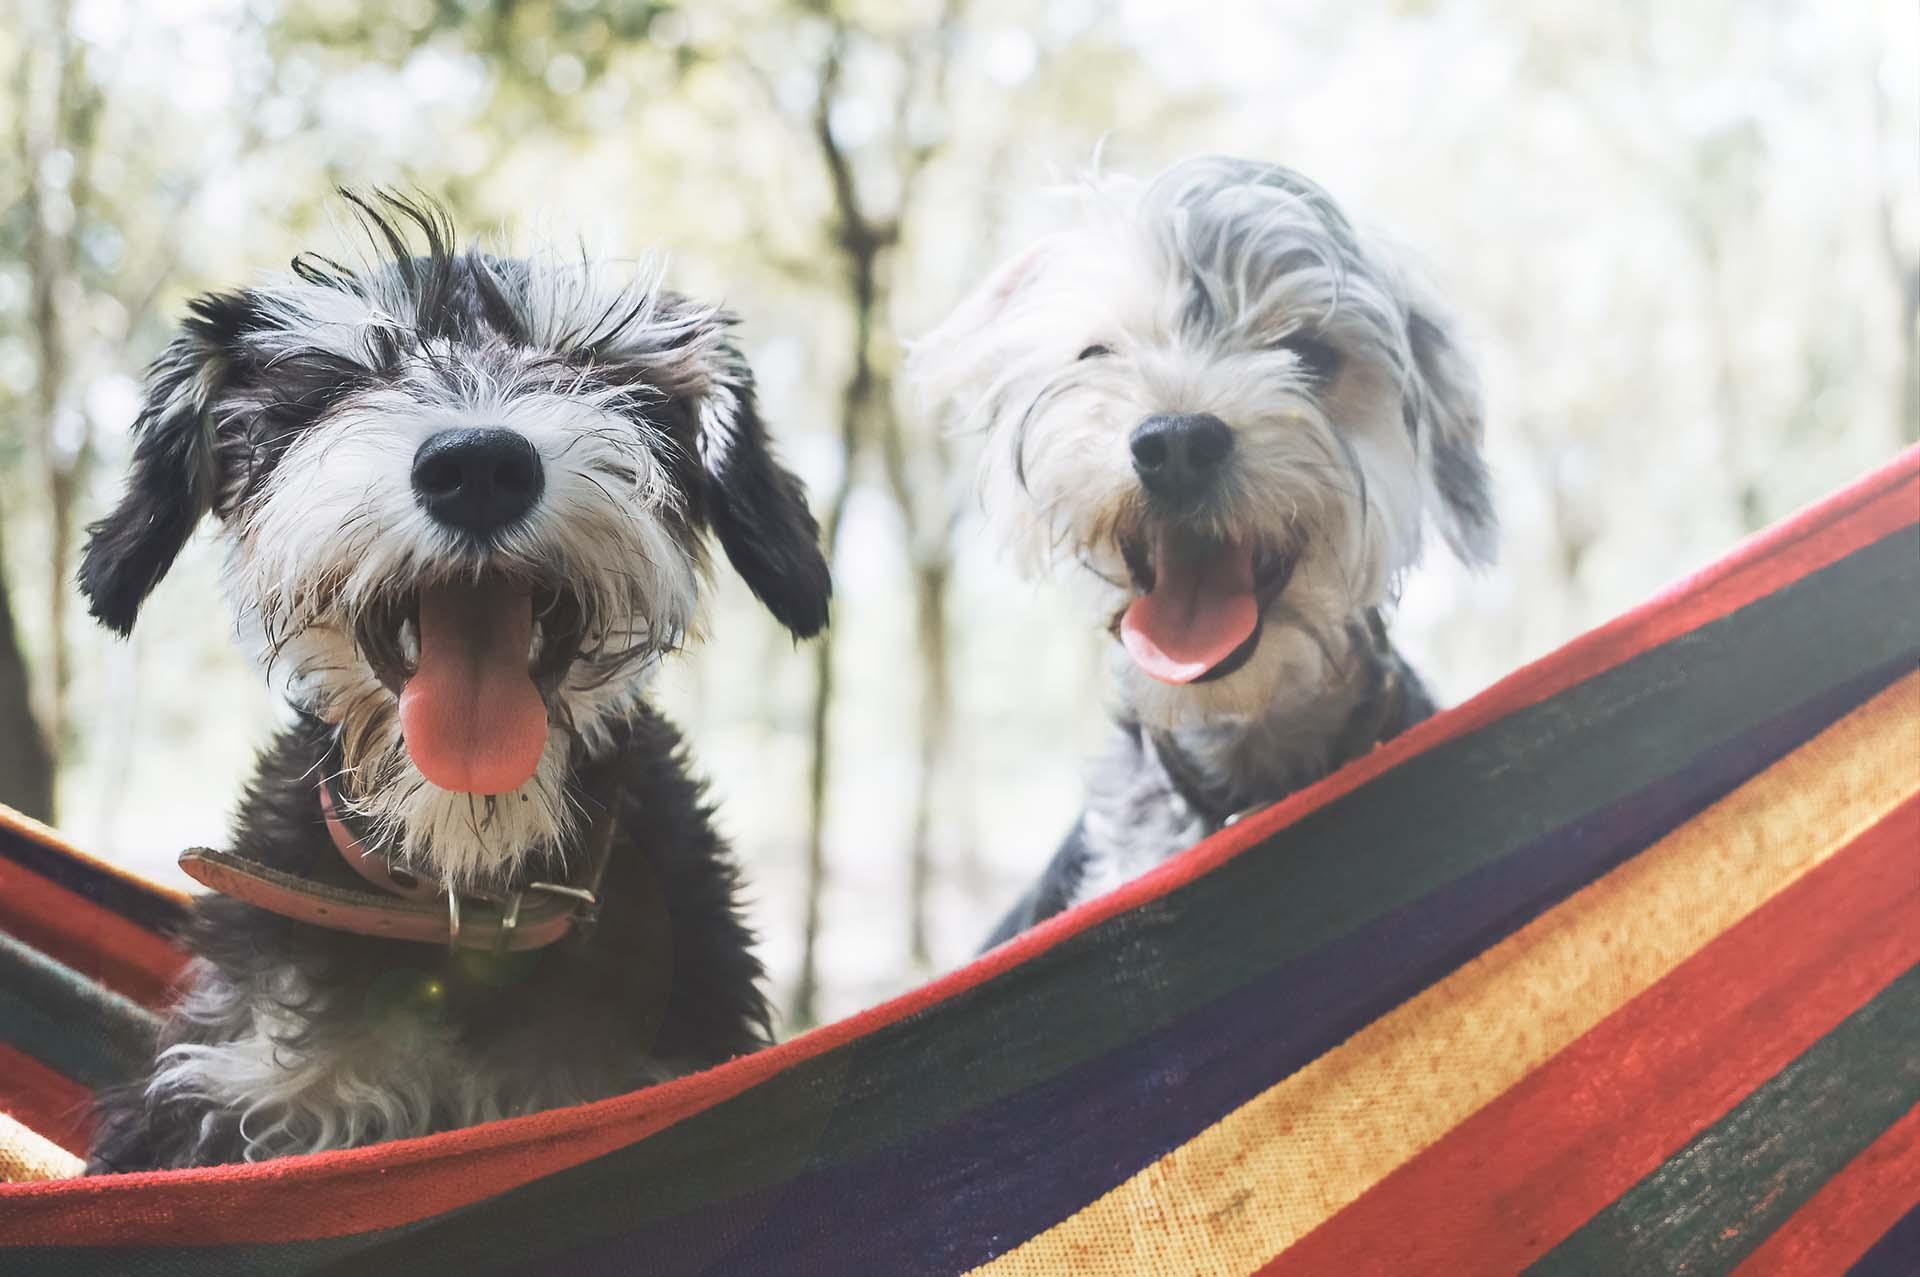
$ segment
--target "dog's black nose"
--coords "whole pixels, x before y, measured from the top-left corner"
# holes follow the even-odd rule
[[[539,454],[524,436],[508,428],[451,428],[434,434],[421,445],[414,458],[411,479],[418,502],[438,523],[476,535],[491,533],[523,517],[539,498],[545,481]]]
[[[1217,417],[1210,414],[1163,414],[1147,418],[1131,433],[1130,444],[1135,472],[1150,493],[1173,501],[1191,501],[1207,493],[1235,446],[1231,429]]]

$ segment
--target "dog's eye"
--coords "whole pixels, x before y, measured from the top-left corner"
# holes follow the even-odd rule
[[[1109,356],[1112,352],[1111,348],[1103,344],[1094,344],[1087,347],[1080,352],[1076,359],[1081,361]]]
[[[1294,333],[1273,343],[1271,349],[1286,351],[1294,355],[1305,374],[1316,382],[1323,385],[1334,377],[1340,369],[1342,356],[1332,344],[1306,333]]]

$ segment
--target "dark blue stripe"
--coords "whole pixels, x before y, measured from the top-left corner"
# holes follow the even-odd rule
[[[187,910],[171,896],[84,861],[9,826],[0,826],[0,856],[152,931],[167,934],[182,928],[188,920]]]
[[[1368,925],[1140,1041],[871,1156],[815,1170],[786,1183],[541,1261],[533,1270],[623,1274],[643,1255],[649,1271],[820,1274],[962,1272],[1051,1227],[1684,822],[1888,684],[1912,664],[1904,660],[1841,686],[1699,757],[1694,764]]]
[[[1903,1218],[1848,1269],[1846,1277],[1913,1277],[1920,1272],[1920,1203]],[[1919,1185],[1914,1191],[1920,1192]]]

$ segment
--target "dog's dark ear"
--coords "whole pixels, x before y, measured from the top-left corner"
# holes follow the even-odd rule
[[[146,597],[167,572],[200,520],[212,507],[216,480],[211,406],[224,384],[228,366],[220,333],[231,320],[238,298],[204,296],[193,303],[195,315],[149,370],[143,406],[133,428],[134,445],[125,492],[107,517],[91,525],[77,580],[96,620],[123,636],[128,634]]]
[[[708,483],[710,524],[726,555],[753,593],[796,638],[811,638],[827,625],[831,592],[830,570],[818,544],[818,529],[799,479],[778,462],[757,408],[751,372],[738,354],[732,354],[720,383],[698,406],[699,459]]]
[[[1483,457],[1484,409],[1476,371],[1436,312],[1417,306],[1407,313],[1407,333],[1414,367],[1403,410],[1422,462],[1424,483],[1448,543],[1458,557],[1469,565],[1487,565],[1494,560],[1498,532],[1488,473]]]

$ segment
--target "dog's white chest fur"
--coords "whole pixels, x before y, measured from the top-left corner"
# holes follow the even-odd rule
[[[177,1011],[182,1021],[240,1031],[223,1041],[179,1043],[162,1051],[147,1089],[152,1100],[191,1100],[238,1116],[247,1161],[363,1145],[518,1115],[570,1102],[574,1081],[563,1068],[545,1074],[490,1065],[486,1057],[457,1041],[450,1027],[408,1005],[362,1017],[307,1014],[325,1010],[296,971],[278,968],[265,984],[250,988],[230,984],[201,963],[195,985]]]

